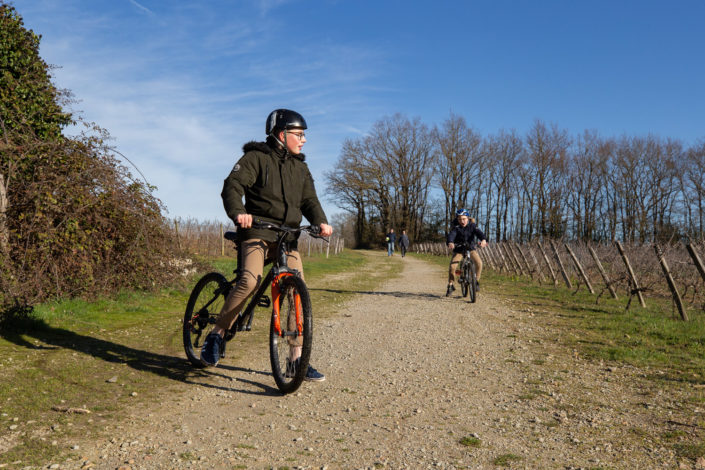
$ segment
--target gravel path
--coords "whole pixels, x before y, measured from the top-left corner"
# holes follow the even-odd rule
[[[77,468],[126,469],[235,468],[538,468],[679,468],[679,463],[671,451],[651,443],[649,436],[667,422],[686,419],[675,415],[670,400],[645,387],[639,371],[588,362],[546,340],[549,332],[537,323],[530,308],[512,306],[495,292],[481,292],[478,304],[471,304],[461,297],[444,298],[444,270],[407,256],[401,276],[386,283],[379,291],[359,294],[334,319],[315,321],[313,365],[328,376],[324,383],[305,383],[295,395],[280,396],[270,375],[266,344],[245,358],[228,358],[205,374],[182,395],[164,396],[161,404],[150,409],[135,408],[109,440],[80,443],[84,457]]]

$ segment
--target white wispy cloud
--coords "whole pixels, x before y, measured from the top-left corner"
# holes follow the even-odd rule
[[[133,6],[148,14],[143,25],[135,25],[131,18],[115,16],[115,12],[90,13],[76,10],[71,18],[72,26],[57,35],[51,30],[41,48],[51,62],[61,66],[54,74],[58,85],[72,90],[79,101],[73,108],[111,133],[115,148],[129,158],[158,190],[156,194],[167,206],[171,216],[225,219],[220,194],[224,179],[241,153],[242,145],[248,141],[264,139],[264,121],[270,111],[278,107],[292,108],[304,113],[309,124],[309,142],[304,149],[320,194],[324,189],[323,172],[333,167],[341,140],[352,131],[360,133],[358,124],[378,112],[364,94],[373,87],[375,76],[386,60],[384,51],[327,42],[305,45],[305,54],[282,54],[276,18],[264,23],[255,18],[259,11],[237,11],[224,18],[216,11],[185,4],[159,12],[159,20],[152,17],[153,11],[136,1],[129,0]],[[280,6],[287,2],[266,0],[256,4],[261,13]],[[122,29],[126,29],[120,41],[96,39]]]
[[[134,0],[129,0],[129,2],[135,6],[140,10],[151,15],[154,15],[154,12],[153,12],[148,8],[142,5],[136,1]]]

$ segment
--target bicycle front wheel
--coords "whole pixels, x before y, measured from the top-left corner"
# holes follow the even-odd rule
[[[471,303],[475,303],[477,298],[477,288],[476,290],[477,285],[475,267],[474,263],[469,263],[468,269],[469,273],[468,274],[469,294]]]
[[[291,393],[298,389],[306,374],[308,368],[312,346],[312,312],[309,292],[303,280],[295,276],[285,276],[279,280],[280,295],[278,300],[279,310],[279,326],[273,312],[270,327],[270,357],[272,370],[275,381],[281,392],[285,394]],[[296,361],[291,361],[291,353],[297,346],[301,346],[301,355]]]
[[[188,301],[183,321],[183,342],[186,355],[190,362],[197,367],[205,367],[200,358],[200,350],[206,337],[214,328],[216,319],[220,313],[226,297],[232,286],[221,273],[211,272],[201,278],[192,291]]]
[[[464,261],[462,265],[460,282],[462,295],[463,297],[467,297],[469,292],[468,290],[469,284],[469,263]]]

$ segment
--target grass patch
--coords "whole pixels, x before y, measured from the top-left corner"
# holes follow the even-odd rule
[[[67,455],[70,443],[106,435],[113,431],[113,425],[127,415],[122,411],[139,405],[159,402],[169,393],[183,393],[209,378],[200,370],[193,369],[185,358],[181,341],[181,322],[188,295],[199,277],[206,272],[219,270],[230,275],[235,266],[233,258],[220,258],[212,261],[197,274],[169,288],[154,292],[122,292],[112,297],[93,300],[68,300],[37,305],[28,315],[15,317],[0,329],[0,414],[6,420],[17,418],[15,430],[9,430],[9,425],[0,430],[0,439],[7,450],[0,455],[1,462],[22,461],[23,466],[38,466]],[[383,281],[398,274],[402,267],[401,260],[371,253],[347,250],[342,254],[326,259],[324,254],[304,258],[306,280],[311,292],[315,320],[336,315],[342,303],[357,294],[369,292]],[[257,308],[253,332],[236,336],[237,347],[229,349],[229,360],[246,353],[249,346],[266,344],[269,321],[269,309]],[[91,414],[70,414],[53,410],[55,406],[87,409]],[[22,436],[43,436],[30,439]]]
[[[614,300],[604,295],[598,300],[583,287],[577,293],[562,286],[542,285],[531,282],[528,278],[503,276],[487,269],[483,273],[483,291],[514,300],[515,308],[529,312],[541,318],[543,323],[556,332],[553,339],[589,358],[658,369],[664,372],[653,377],[659,380],[700,385],[705,384],[705,316],[702,312],[690,312],[690,321],[684,322],[673,315],[670,299],[648,298],[646,310],[633,301],[629,310],[625,310],[627,301],[624,293],[619,292],[620,300]],[[416,255],[440,265],[448,265],[446,257]],[[536,365],[543,365],[542,359],[532,361]]]
[[[480,447],[481,445],[481,441],[479,438],[472,436],[467,436],[459,440],[459,443],[464,446],[469,447]]]
[[[705,443],[699,442],[701,443],[683,443],[675,444],[674,448],[678,456],[695,460],[701,457],[705,457]]]
[[[522,457],[511,453],[507,453],[496,457],[493,461],[493,464],[497,466],[501,466],[505,467],[511,465],[511,462],[519,461],[523,459]]]
[[[541,395],[549,395],[544,391],[540,389],[534,388],[524,392],[521,396],[520,394],[519,399],[530,400],[535,398]]]

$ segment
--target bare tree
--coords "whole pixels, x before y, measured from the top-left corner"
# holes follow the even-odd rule
[[[410,120],[399,113],[390,118],[377,121],[365,143],[374,159],[368,164],[379,169],[378,179],[385,182],[384,193],[386,197],[385,204],[379,208],[383,210],[382,224],[389,227],[396,225],[410,230],[415,238],[419,235],[427,202],[427,198],[432,174],[433,151],[433,142],[428,128],[417,118]],[[380,184],[377,189],[382,189]]]
[[[362,144],[358,141],[345,139],[339,159],[334,170],[325,174],[327,185],[327,194],[332,196],[337,206],[355,216],[355,223],[354,234],[356,247],[366,244],[368,232],[367,221],[369,198],[371,187],[370,182],[366,176],[368,172],[366,166]]]
[[[686,220],[688,230],[692,235],[697,234],[702,238],[705,233],[705,138],[702,141],[689,149],[685,154],[685,160],[683,170],[681,174],[681,186],[683,195],[687,221]]]
[[[517,173],[523,148],[523,144],[521,139],[514,130],[508,131],[501,130],[497,135],[489,137],[486,142],[486,153],[490,169],[489,180],[491,187],[491,195],[495,200],[494,206],[495,236],[497,242],[507,239],[507,226],[511,201],[516,195],[516,187]]]
[[[654,239],[668,240],[678,232],[674,227],[673,215],[679,194],[678,176],[681,171],[683,156],[683,148],[680,141],[672,139],[660,139],[650,135],[648,141],[650,151],[647,155],[646,167],[652,183],[649,187],[651,200],[650,215],[646,223],[653,223]]]
[[[539,235],[556,237],[561,235],[563,231],[563,217],[562,196],[565,185],[564,181],[566,156],[570,141],[567,131],[560,129],[554,124],[549,128],[540,120],[536,120],[526,138],[527,154],[527,174],[532,177],[529,182],[533,185],[529,188],[536,196],[534,203],[534,217],[538,225],[537,230]],[[528,239],[532,238],[533,234],[531,230],[527,233]]]
[[[611,150],[609,141],[605,141],[599,137],[595,131],[586,131],[576,138],[574,150],[571,154],[568,162],[569,184],[566,190],[567,194],[566,200],[573,222],[573,232],[576,237],[586,241],[596,238],[597,220],[602,217],[602,209],[604,192],[602,188],[606,179],[607,165]]]
[[[418,119],[410,120],[398,113],[393,117],[376,122],[369,135],[361,139],[345,141],[340,157],[333,172],[327,173],[328,193],[336,197],[338,206],[356,215],[356,236],[358,243],[368,243],[376,235],[367,230],[374,226],[376,231],[382,233],[389,228],[398,226],[409,231],[411,236],[416,237],[421,233],[429,195],[433,157],[433,142],[427,127]]]
[[[445,121],[440,129],[436,128],[432,134],[437,146],[438,161],[436,177],[435,181],[443,193],[445,205],[445,226],[450,225],[451,215],[455,208],[467,206],[468,196],[471,190],[471,176],[476,171],[481,158],[481,137],[473,130],[468,127],[464,118],[451,113],[450,117]]]

